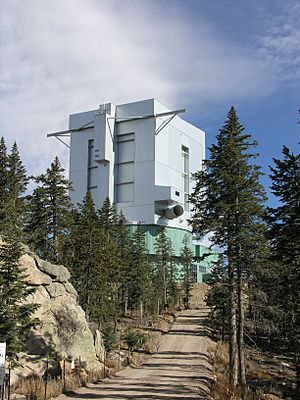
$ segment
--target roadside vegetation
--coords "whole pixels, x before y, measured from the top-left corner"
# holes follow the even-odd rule
[[[194,231],[203,236],[210,231],[212,244],[220,249],[221,255],[214,269],[207,298],[208,305],[212,307],[211,324],[221,342],[226,343],[226,347],[217,347],[229,349],[225,360],[216,354],[216,366],[221,365],[220,371],[227,371],[218,375],[217,386],[220,399],[263,399],[276,397],[263,397],[271,392],[266,377],[273,379],[271,371],[275,358],[286,358],[286,363],[293,371],[292,375],[289,368],[279,368],[277,372],[283,374],[284,386],[273,383],[279,391],[279,398],[300,399],[300,294],[298,286],[300,277],[300,155],[295,155],[287,148],[283,146],[282,159],[273,159],[274,164],[271,168],[271,190],[278,203],[277,208],[265,207],[266,197],[264,188],[260,182],[261,173],[256,161],[255,144],[250,135],[245,133],[234,108],[232,107],[224,124],[210,149],[210,158],[204,161],[202,170],[194,175],[196,187],[190,198],[192,206],[193,217],[191,221]],[[260,360],[269,359],[269,364],[264,362],[265,369],[258,368],[253,356],[255,350]],[[261,390],[261,397],[252,397]]]
[[[266,193],[261,181],[260,167],[256,163],[255,142],[240,123],[236,110],[232,107],[210,150],[210,156],[194,175],[195,189],[190,198],[192,217],[190,223],[197,235],[204,236],[210,232],[212,246],[220,250],[220,257],[214,268],[206,303],[211,307],[211,326],[214,336],[220,341],[215,358],[216,383],[215,388],[215,399],[264,399],[266,393],[295,399],[300,397],[300,156],[283,147],[281,159],[274,159],[270,172],[272,193],[277,199],[277,206],[266,208]],[[7,342],[7,356],[12,365],[19,351],[23,350],[28,332],[36,322],[32,317],[37,306],[26,304],[26,298],[30,293],[24,282],[24,275],[18,264],[22,251],[21,242],[25,243],[42,258],[57,264],[63,264],[70,270],[80,303],[89,322],[102,331],[107,352],[124,350],[130,353],[146,352],[152,333],[158,330],[162,315],[172,314],[178,305],[189,309],[193,257],[186,238],[182,244],[180,269],[174,254],[171,243],[163,226],[156,237],[154,258],[147,253],[145,232],[142,225],[137,225],[129,231],[123,213],[119,214],[108,198],[98,210],[89,191],[77,208],[72,206],[69,195],[72,188],[57,157],[43,174],[36,177],[28,177],[15,142],[9,152],[3,137],[0,142],[0,342]],[[279,384],[270,371],[279,358],[285,385]],[[26,195],[29,181],[33,184],[32,194]]]

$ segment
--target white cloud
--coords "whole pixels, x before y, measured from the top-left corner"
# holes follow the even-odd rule
[[[184,3],[164,2],[142,1],[126,0],[122,1],[82,0],[3,0],[0,21],[1,48],[2,60],[0,79],[1,132],[9,142],[16,138],[30,173],[41,173],[57,153],[67,165],[67,150],[54,139],[46,139],[47,132],[66,128],[69,113],[96,108],[103,100],[118,103],[151,97],[155,97],[169,107],[188,106],[192,109],[207,107],[217,102],[226,100],[230,103],[238,99],[246,99],[269,95],[277,84],[273,77],[278,75],[277,65],[269,61],[268,56],[239,46],[222,37],[221,32],[214,31],[203,18],[191,21],[184,9]]]
[[[300,49],[299,45],[300,41],[300,31],[299,27],[300,11],[300,2],[293,0],[287,0],[282,6],[279,14],[273,16],[267,21],[265,34],[258,38],[258,44],[261,46],[260,51],[262,56],[278,67],[277,71],[278,73],[277,78],[284,81],[294,82],[300,78]]]

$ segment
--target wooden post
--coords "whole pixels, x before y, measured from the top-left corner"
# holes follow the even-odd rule
[[[47,391],[48,377],[49,361],[49,353],[47,356],[46,365],[46,369],[45,384],[44,396],[44,400],[46,400],[47,395]]]
[[[10,388],[11,372],[11,362],[9,362],[8,378],[7,387],[7,400],[10,400]]]
[[[63,394],[66,390],[66,360],[64,355],[63,364]]]

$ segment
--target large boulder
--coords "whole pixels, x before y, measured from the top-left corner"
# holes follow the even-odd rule
[[[20,377],[33,373],[41,375],[45,372],[46,357],[57,362],[63,358],[74,361],[88,370],[102,369],[103,345],[99,331],[95,338],[90,329],[84,312],[77,302],[77,294],[75,289],[69,281],[70,275],[69,271],[63,265],[54,265],[41,259],[24,246],[25,254],[21,257],[20,262],[26,276],[26,282],[35,288],[35,292],[27,298],[28,302],[40,304],[34,316],[40,321],[27,340],[27,353],[20,355],[19,367],[14,370],[12,380],[14,381]]]

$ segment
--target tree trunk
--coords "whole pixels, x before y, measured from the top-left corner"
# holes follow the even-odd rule
[[[140,324],[142,324],[143,320],[143,303],[144,302],[140,301]]]
[[[241,399],[246,400],[247,396],[247,390],[246,373],[245,368],[244,345],[244,318],[243,295],[243,282],[242,278],[241,269],[239,265],[237,275],[238,283],[237,290],[238,294],[237,298],[238,306],[238,328],[237,333],[238,343],[238,349],[239,371],[239,382],[241,389]]]
[[[128,296],[127,291],[125,291],[124,306],[124,316],[126,316],[128,311]]]
[[[234,269],[232,264],[230,260],[228,262],[228,269],[230,289],[230,303],[229,334],[229,363],[230,381],[230,385],[231,393],[234,397],[238,381],[237,346],[237,335],[236,312],[236,292],[234,276]]]

